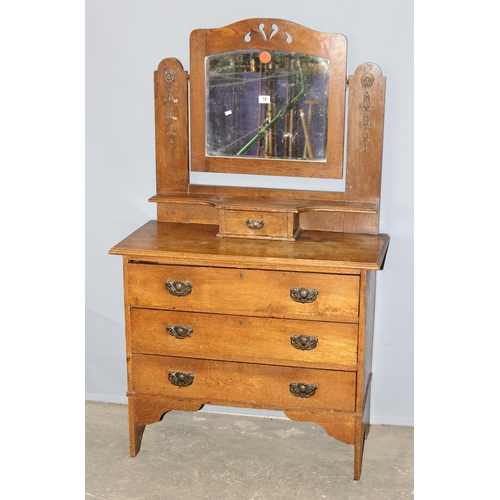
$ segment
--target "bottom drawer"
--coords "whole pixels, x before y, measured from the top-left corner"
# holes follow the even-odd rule
[[[166,396],[174,396],[178,398],[198,399],[207,404],[231,404],[254,405],[272,408],[283,408],[322,409],[344,411],[354,411],[355,405],[356,373],[350,372],[284,367],[220,361],[212,361],[162,356],[142,355],[133,355],[131,362],[131,392],[138,394]]]

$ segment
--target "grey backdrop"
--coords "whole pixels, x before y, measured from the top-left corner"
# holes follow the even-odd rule
[[[241,4],[233,0],[87,0],[86,5],[86,400],[126,403],[126,377],[121,258],[106,254],[111,247],[147,221],[156,218],[155,205],[146,200],[155,193],[155,158],[153,100],[153,72],[164,57],[176,57],[189,72],[189,34],[193,29],[219,27],[247,18],[270,17],[289,20],[319,31],[340,32],[348,38],[348,76],[363,61],[378,63],[387,79],[387,93],[380,231],[391,235],[391,241],[384,271],[378,273],[378,280],[373,363],[372,424],[413,425],[413,2],[409,0],[256,0]],[[245,412],[244,410],[209,407],[209,411]],[[253,410],[263,415],[272,413]]]

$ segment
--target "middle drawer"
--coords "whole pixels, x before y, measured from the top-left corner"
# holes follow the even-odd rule
[[[242,361],[297,366],[308,366],[322,368],[335,366],[356,369],[358,324],[341,324],[329,322],[314,322],[295,320],[182,312],[131,308],[130,314],[131,330],[131,347],[133,353],[155,354],[219,360]]]
[[[176,310],[233,314],[332,321],[357,322],[359,311],[359,275],[349,275],[219,268],[132,263],[127,266],[127,295],[129,305],[134,306]]]

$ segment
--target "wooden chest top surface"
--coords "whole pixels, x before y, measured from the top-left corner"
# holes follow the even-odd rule
[[[242,240],[235,238],[220,238],[216,236],[219,228],[215,225],[173,223],[151,220],[112,248],[110,254],[127,256],[131,258],[181,263],[185,260],[192,265],[235,266],[278,267],[308,270],[338,271],[339,269],[376,270],[381,269],[389,243],[389,236],[385,234],[372,235],[314,231],[303,231],[297,241]]]

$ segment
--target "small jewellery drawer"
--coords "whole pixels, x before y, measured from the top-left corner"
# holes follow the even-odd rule
[[[186,311],[211,312],[231,314],[333,321],[356,322],[358,318],[359,288],[359,276],[330,274],[272,271],[151,264],[130,263],[127,267],[127,294],[129,305],[134,306]]]
[[[137,394],[197,399],[207,404],[226,404],[233,403],[262,406],[268,408],[279,407],[283,409],[322,409],[342,411],[355,411],[356,372],[350,372],[296,368],[217,361],[211,361],[161,356],[133,355],[131,360],[132,374],[132,393]]]
[[[210,314],[131,308],[130,314],[131,332],[131,348],[133,353],[154,354],[222,360],[239,361],[324,368],[333,366],[357,368],[357,324],[325,322],[313,322],[297,320]]]
[[[298,213],[290,211],[286,212],[256,211],[234,210],[220,209],[219,214],[219,231],[218,236],[226,236],[256,239],[295,240],[299,232],[299,218]]]

